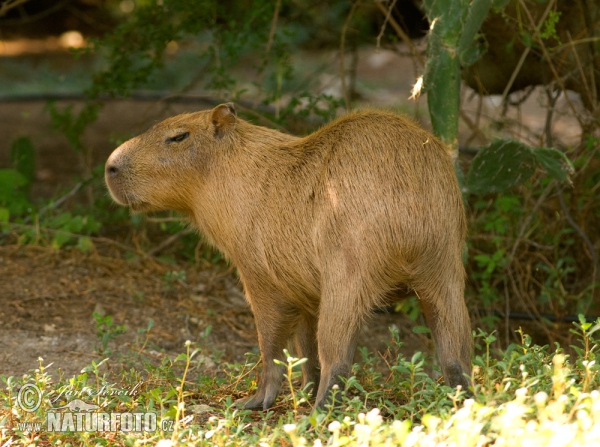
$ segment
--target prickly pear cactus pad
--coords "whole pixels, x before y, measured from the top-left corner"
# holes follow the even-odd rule
[[[481,149],[474,159],[469,169],[466,180],[466,186],[469,192],[477,194],[482,194],[505,191],[510,188],[521,184],[531,177],[535,171],[537,163],[533,150],[524,144],[514,140],[497,140]]]

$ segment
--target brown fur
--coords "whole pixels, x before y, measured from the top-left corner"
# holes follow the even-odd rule
[[[303,366],[303,382],[318,384],[317,404],[322,406],[339,376],[349,373],[361,324],[373,307],[382,304],[402,285],[414,289],[420,299],[435,340],[444,375],[451,386],[469,386],[471,339],[469,319],[463,297],[464,273],[461,258],[466,229],[463,204],[452,161],[440,142],[407,118],[390,113],[373,110],[351,113],[300,139],[237,119],[232,105],[226,104],[209,111],[175,116],[118,147],[106,163],[106,181],[115,200],[137,212],[172,208],[185,214],[237,266],[256,321],[264,369],[256,394],[244,402],[247,408],[268,408],[273,404],[282,382],[283,370],[272,361],[281,358],[288,339],[295,335],[296,355],[310,359]]]

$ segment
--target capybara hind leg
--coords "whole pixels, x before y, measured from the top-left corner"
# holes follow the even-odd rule
[[[307,391],[316,390],[319,384],[320,376],[317,337],[317,317],[310,315],[304,314],[300,319],[296,329],[295,340],[295,344],[296,354],[298,358],[305,358],[308,360],[301,365],[303,378],[302,387],[305,388],[310,382],[313,385]]]
[[[250,298],[255,318],[262,361],[263,370],[261,375],[256,393],[250,397],[238,401],[236,405],[249,409],[267,409],[272,406],[279,392],[282,383],[285,367],[274,363],[276,359],[285,362],[283,351],[290,336],[294,329],[298,313],[281,305],[279,301],[271,300],[265,300],[258,303]]]
[[[323,293],[319,312],[318,333],[318,345],[321,368],[321,377],[315,404],[322,409],[330,397],[330,393],[334,385],[341,385],[340,376],[347,377],[351,371],[353,358],[356,347],[360,324],[368,310],[364,305],[363,294],[358,292],[351,284],[352,280],[347,280],[346,284],[338,283]]]
[[[461,278],[436,287],[424,287],[415,290],[421,300],[424,312],[435,343],[436,349],[446,383],[453,387],[460,385],[466,392],[471,385],[470,377],[471,373],[472,337],[469,315],[464,300],[463,294],[464,286]]]

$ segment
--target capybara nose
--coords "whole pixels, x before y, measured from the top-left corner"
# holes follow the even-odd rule
[[[115,178],[119,173],[119,169],[116,165],[107,163],[105,167],[105,173],[106,177],[111,178]]]

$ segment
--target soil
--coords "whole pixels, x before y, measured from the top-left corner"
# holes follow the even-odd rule
[[[164,355],[175,356],[184,351],[185,340],[191,340],[222,352],[223,361],[243,361],[245,352],[258,352],[254,319],[233,268],[164,264],[153,259],[129,261],[97,254],[83,254],[75,250],[60,250],[28,245],[0,245],[0,285],[2,304],[0,311],[0,375],[19,376],[39,366],[37,358],[42,357],[44,365],[53,364],[48,370],[51,374],[58,373],[68,377],[79,373],[83,367],[104,358],[93,313],[112,316],[115,325],[125,325],[128,330],[106,346],[116,355],[139,349],[146,342],[146,351],[160,360]],[[390,339],[389,326],[396,325],[405,343],[405,355],[411,355],[416,350],[428,351],[427,338],[421,338],[410,331],[414,324],[403,315],[374,312],[363,333],[359,344],[375,352],[384,352]],[[167,281],[164,275],[172,271],[185,272],[185,280]],[[147,329],[150,319],[155,323],[147,336],[137,332]],[[212,329],[208,338],[202,337],[209,325]]]

